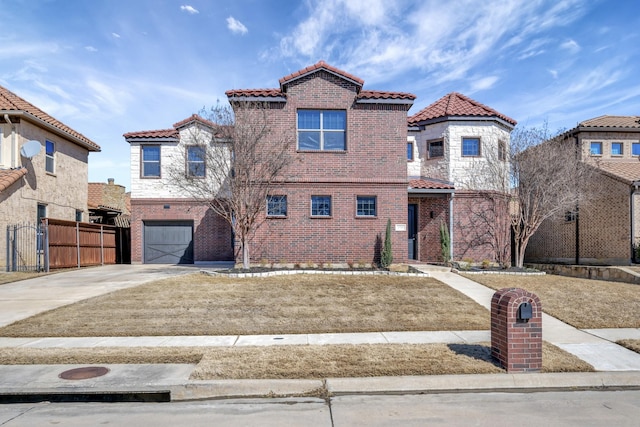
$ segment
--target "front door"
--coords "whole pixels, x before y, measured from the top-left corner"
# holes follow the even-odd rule
[[[417,247],[416,236],[417,232],[418,204],[409,204],[408,207],[408,252],[408,259],[417,259]]]

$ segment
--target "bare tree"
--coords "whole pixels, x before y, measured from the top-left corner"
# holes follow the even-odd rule
[[[581,187],[596,173],[595,169],[580,160],[580,149],[573,138],[561,132],[552,137],[546,124],[538,128],[517,128],[512,132],[510,147],[501,154],[488,156],[484,162],[478,164],[474,174],[480,175],[485,182],[489,181],[495,192],[486,193],[488,198],[494,198],[497,193],[508,203],[500,203],[504,209],[508,209],[508,216],[514,239],[515,263],[517,267],[523,267],[525,252],[530,239],[544,221],[568,211],[575,212],[578,206],[587,204],[586,192],[581,191]],[[493,233],[489,227],[488,233]]]
[[[268,118],[269,103],[243,102],[232,106],[218,104],[208,110],[202,110],[199,114],[205,122],[196,121],[188,130],[187,137],[180,141],[182,160],[174,159],[169,171],[174,186],[197,201],[207,203],[214,212],[226,220],[230,225],[242,251],[242,265],[246,270],[250,265],[250,242],[253,235],[264,220],[268,193],[283,177],[292,159],[291,152],[295,131],[274,133]]]

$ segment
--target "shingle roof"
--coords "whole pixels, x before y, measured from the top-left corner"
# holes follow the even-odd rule
[[[288,83],[320,70],[324,70],[333,74],[335,74],[346,79],[354,82],[361,88],[365,81],[357,77],[344,71],[334,67],[321,60],[315,64],[281,78],[279,81],[281,88],[284,92],[284,86]]]
[[[487,106],[457,92],[453,92],[446,95],[427,107],[407,119],[409,124],[417,124],[423,121],[434,119],[450,117],[497,117],[515,126],[517,122],[513,119]]]
[[[444,190],[451,190],[455,189],[454,184],[427,178],[421,178],[417,179],[409,179],[409,187],[413,189],[421,189]]]
[[[30,103],[4,87],[0,86],[0,113],[5,112],[22,112],[34,117],[46,123],[61,132],[84,144],[90,151],[101,151],[100,146],[83,135],[57,120],[39,108]]]
[[[578,124],[579,127],[603,127],[608,128],[612,127],[625,128],[636,128],[640,129],[640,116],[614,116],[605,115],[586,120]]]
[[[635,159],[633,160],[627,160],[623,161],[609,160],[611,161],[603,160],[599,161],[596,165],[596,167],[604,171],[610,175],[618,178],[630,184],[636,181],[640,181],[640,161]]]
[[[27,169],[23,167],[20,168],[0,170],[0,192],[4,191],[16,182],[23,176],[27,174]]]

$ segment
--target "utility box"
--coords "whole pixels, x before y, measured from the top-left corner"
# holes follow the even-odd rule
[[[498,361],[502,367],[510,373],[527,372],[539,372],[542,367],[542,312],[540,300],[535,294],[519,288],[504,288],[494,293],[491,304],[491,356]]]

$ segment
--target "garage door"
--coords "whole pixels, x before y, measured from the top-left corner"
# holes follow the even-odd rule
[[[149,263],[172,264],[193,264],[194,260],[193,251],[193,221],[174,222],[144,222],[144,262]]]

